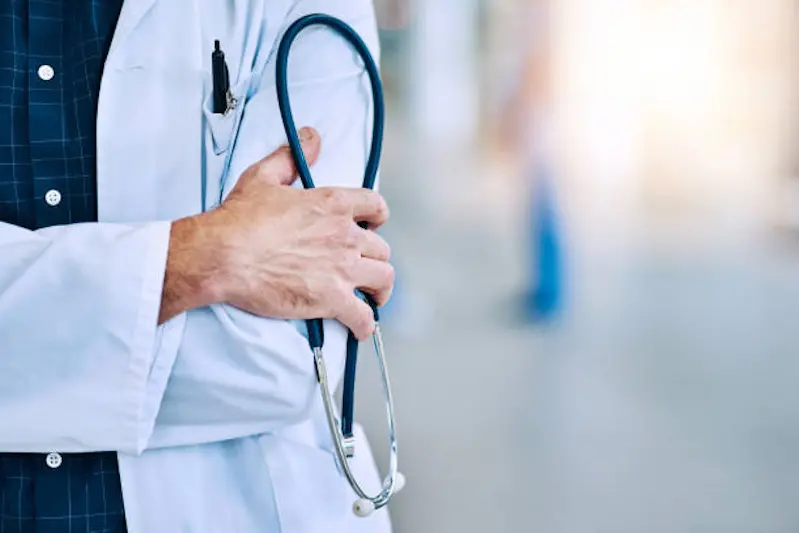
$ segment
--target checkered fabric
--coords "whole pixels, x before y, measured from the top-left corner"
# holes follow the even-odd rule
[[[0,4],[0,220],[31,229],[63,224],[96,220],[95,137],[96,108],[102,66],[123,0],[3,0]],[[56,205],[46,202],[46,193],[55,190],[62,200]]]
[[[0,533],[122,533],[126,531],[120,483],[116,455],[112,453],[94,453],[90,454],[66,454],[60,457],[60,466],[53,468],[54,462],[48,461],[46,455],[30,454],[0,454]]]
[[[0,221],[31,229],[96,220],[95,123],[102,67],[122,5],[122,0],[0,0]],[[54,460],[39,454],[0,454],[0,533],[120,533],[125,531],[124,513],[116,455],[112,453],[66,454]]]

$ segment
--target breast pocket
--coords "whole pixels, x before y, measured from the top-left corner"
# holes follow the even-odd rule
[[[217,207],[221,201],[222,192],[227,181],[231,157],[240,125],[249,89],[251,76],[240,80],[231,86],[231,92],[232,100],[230,109],[224,113],[214,113],[213,104],[213,92],[210,88],[212,82],[208,80],[208,88],[203,103],[203,111],[205,126],[204,147],[203,192],[203,211]]]

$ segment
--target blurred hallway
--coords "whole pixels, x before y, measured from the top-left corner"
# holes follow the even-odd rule
[[[756,234],[705,225],[705,232],[669,226],[665,231],[638,219],[635,232],[615,233],[607,213],[570,209],[568,222],[569,308],[562,321],[550,330],[517,327],[513,303],[521,283],[520,222],[514,218],[514,196],[505,197],[506,210],[496,212],[497,200],[487,202],[485,209],[453,215],[435,194],[434,169],[425,170],[394,145],[384,172],[384,192],[392,203],[393,219],[387,231],[405,285],[428,299],[399,312],[388,337],[397,404],[401,461],[410,484],[392,506],[397,533],[521,532],[786,533],[799,530],[799,467],[794,450],[799,449],[799,360],[795,359],[799,337],[795,321],[799,307],[799,252]],[[359,412],[380,456],[384,424],[372,360],[363,359]],[[475,205],[469,198],[492,187],[479,173],[461,175],[463,187],[448,205]],[[470,165],[462,160],[451,167],[459,172]]]
[[[764,5],[695,0],[660,3],[645,0],[557,1],[556,48],[559,191],[567,259],[566,310],[550,328],[525,326],[518,319],[517,299],[524,286],[527,191],[517,189],[524,179],[505,167],[484,138],[449,143],[444,123],[455,129],[470,122],[457,116],[430,119],[432,138],[419,134],[413,92],[418,76],[403,77],[414,57],[397,43],[386,55],[394,93],[381,184],[394,213],[385,233],[392,245],[401,288],[386,336],[397,405],[400,459],[409,483],[392,505],[396,533],[788,533],[799,531],[799,460],[799,326],[799,245],[773,229],[798,203],[783,205],[794,131],[796,74],[796,9],[788,0]],[[496,92],[520,36],[503,26],[534,0],[507,1],[482,5],[497,20],[484,22],[479,54],[481,99],[498,99]],[[363,357],[358,413],[381,460],[385,428],[373,360]]]

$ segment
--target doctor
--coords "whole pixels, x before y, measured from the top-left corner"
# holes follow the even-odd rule
[[[336,466],[316,386],[313,362],[299,318],[326,317],[326,351],[331,369],[342,369],[347,325],[362,339],[373,327],[368,308],[352,295],[358,286],[385,303],[394,283],[387,244],[373,232],[358,229],[355,220],[378,227],[388,219],[385,203],[376,193],[358,190],[370,135],[369,83],[349,47],[327,29],[309,30],[296,40],[288,70],[296,122],[310,126],[302,135],[319,190],[292,189],[293,167],[285,147],[274,88],[274,53],[281,34],[292,21],[310,12],[324,12],[345,20],[362,35],[377,57],[377,35],[370,0],[6,0],[0,4],[0,533],[178,533],[247,533],[382,532],[391,529],[384,509],[363,520],[351,512],[354,495]],[[219,39],[227,59],[236,105],[229,113],[216,115],[212,107],[211,51]],[[365,445],[354,469],[380,483]]]

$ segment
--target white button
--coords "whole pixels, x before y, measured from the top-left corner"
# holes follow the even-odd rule
[[[49,65],[41,65],[38,69],[38,75],[42,80],[46,81],[50,81],[54,77],[55,73],[53,67]]]
[[[58,190],[52,189],[47,191],[45,195],[45,200],[48,205],[52,206],[56,206],[60,204],[62,198],[61,194]]]
[[[53,469],[56,469],[60,467],[63,461],[62,457],[59,453],[53,452],[46,455],[46,462],[47,466]]]

